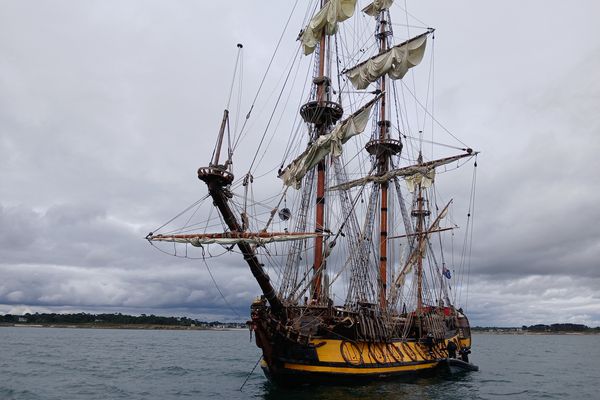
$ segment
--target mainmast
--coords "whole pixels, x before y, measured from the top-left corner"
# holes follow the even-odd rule
[[[384,73],[379,80],[379,90],[385,94],[381,97],[379,119],[377,123],[379,128],[378,137],[370,141],[366,146],[367,151],[372,155],[376,157],[377,163],[377,175],[382,176],[388,172],[390,163],[389,162],[391,156],[400,153],[403,145],[397,140],[393,140],[389,138],[389,132],[390,122],[387,118],[386,113],[386,76]],[[384,181],[379,184],[380,190],[380,221],[379,244],[379,262],[378,295],[380,309],[385,310],[387,306],[387,286],[388,264],[387,254],[388,234],[388,195],[389,181]],[[388,38],[392,33],[389,27],[389,22],[386,18],[388,11],[384,9],[379,12],[379,32],[375,35],[378,40],[380,54],[388,50]]]
[[[387,214],[388,192],[388,182],[383,182],[380,188],[381,192],[380,215],[380,264],[379,268],[380,282],[379,289],[380,307],[385,310],[386,306],[387,274]],[[386,95],[381,98],[380,120],[378,122],[380,129],[380,140],[384,142],[388,135],[388,122],[385,115],[386,107]],[[384,52],[387,47],[387,36],[385,14],[385,9],[380,14],[379,52]],[[381,175],[387,172],[389,163],[387,154],[383,153],[378,156],[378,171]],[[386,80],[385,75],[381,77],[380,90],[385,93]]]

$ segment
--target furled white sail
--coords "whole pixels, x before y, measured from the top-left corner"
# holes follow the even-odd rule
[[[213,244],[229,245],[244,242],[261,246],[269,243],[308,239],[329,235],[326,233],[297,232],[294,233],[278,232],[273,233],[259,232],[255,233],[251,232],[229,232],[225,233],[203,234],[156,235],[146,238],[151,241],[159,241],[181,243],[188,243],[196,247],[201,247],[202,245]]]
[[[381,77],[386,74],[392,79],[402,79],[409,69],[419,64],[423,57],[429,31],[392,48],[356,66],[345,71],[345,73],[352,83],[355,88],[361,90],[367,88],[369,84],[376,81]]]
[[[347,142],[350,138],[364,131],[373,105],[381,95],[379,95],[349,117],[343,121],[338,123],[330,133],[325,135],[319,136],[315,142],[297,158],[293,161],[280,173],[280,177],[286,186],[292,186],[296,189],[300,188],[302,179],[310,169],[317,165],[324,157],[330,153],[334,156],[340,156],[343,150],[342,145]]]
[[[390,8],[393,3],[394,0],[374,0],[374,1],[361,10],[368,15],[375,17],[376,16],[382,11]]]
[[[431,187],[434,181],[435,175],[435,168],[430,167],[422,171],[418,171],[413,174],[404,177],[408,189],[412,194],[420,185],[423,189]]]
[[[311,54],[314,50],[321,39],[323,34],[332,35],[337,32],[337,24],[351,17],[354,13],[356,5],[356,0],[329,0],[318,13],[313,16],[299,38],[303,46],[305,55]]]
[[[466,154],[439,159],[419,164],[391,170],[382,175],[371,175],[330,187],[328,190],[344,190],[364,185],[370,182],[382,183],[390,180],[395,177],[403,177],[406,179],[408,188],[413,193],[414,187],[420,183],[425,187],[429,187],[433,182],[435,175],[435,168],[445,165],[463,158],[477,155],[479,153],[471,151]]]

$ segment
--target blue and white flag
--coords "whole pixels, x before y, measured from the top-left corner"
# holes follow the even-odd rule
[[[448,269],[444,267],[443,266],[443,270],[442,274],[448,279],[452,278],[451,277],[451,271]]]

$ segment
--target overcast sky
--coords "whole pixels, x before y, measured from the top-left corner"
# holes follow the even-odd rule
[[[228,262],[214,263],[212,273],[236,314],[224,303],[202,262],[176,259],[154,251],[143,239],[144,235],[207,192],[194,173],[208,159],[226,100],[238,42],[244,42],[244,74],[252,96],[291,8],[292,1],[238,1],[226,7],[217,2],[183,0],[169,1],[34,1],[0,0],[0,313],[66,311],[149,313],[225,319],[246,319],[249,303],[260,291],[245,266]],[[436,116],[462,140],[480,151],[472,270],[467,308],[474,325],[512,325],[569,322],[600,326],[600,112],[600,4],[596,1],[408,1],[409,12],[436,29]],[[295,50],[294,36],[302,26],[294,26],[285,41]]]

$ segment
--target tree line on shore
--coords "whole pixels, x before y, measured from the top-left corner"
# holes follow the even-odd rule
[[[64,324],[71,324],[75,325],[80,324],[129,325],[153,325],[176,326],[193,326],[213,328],[222,327],[228,328],[245,326],[245,323],[231,323],[216,321],[207,322],[185,317],[170,317],[142,314],[139,316],[128,315],[120,313],[108,314],[98,314],[80,313],[68,314],[46,313],[27,313],[23,315],[14,315],[10,314],[0,315],[0,323],[9,324],[34,324],[41,325]]]
[[[479,327],[479,326],[471,328],[474,331],[482,331],[511,332],[525,332],[540,333],[544,332],[548,333],[573,332],[600,333],[600,327],[592,328],[582,324],[564,323],[549,324],[551,325],[541,324],[537,324],[528,326],[524,325],[520,327]]]
[[[594,330],[600,331],[600,327],[592,328],[582,324],[562,323],[556,323],[551,325],[539,324],[528,326],[522,326],[522,329],[533,332],[584,332]]]
[[[221,327],[232,328],[246,327],[245,323],[212,321],[202,321],[185,317],[169,317],[143,314],[136,316],[119,313],[105,314],[76,313],[70,314],[46,313],[27,313],[23,315],[14,315],[10,314],[0,315],[0,324],[24,324],[41,325],[64,324],[74,325],[83,324],[112,325],[150,325],[173,326],[193,326],[211,328],[217,328]],[[507,332],[516,331],[530,332],[534,333],[543,332],[595,332],[600,333],[600,327],[592,328],[582,324],[562,323],[556,323],[551,325],[539,324],[519,327],[473,327],[472,331],[503,331]]]

